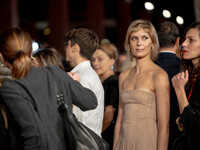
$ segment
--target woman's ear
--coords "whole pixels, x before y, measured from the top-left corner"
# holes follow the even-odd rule
[[[111,59],[111,63],[113,67],[115,63],[115,59]]]
[[[154,50],[154,46],[152,44],[151,49],[152,50]]]

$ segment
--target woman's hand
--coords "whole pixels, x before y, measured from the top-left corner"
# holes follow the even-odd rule
[[[68,72],[67,74],[75,80],[79,82],[80,82],[81,79],[79,74],[74,72]]]
[[[172,84],[175,90],[178,89],[186,88],[185,87],[185,86],[187,82],[189,77],[188,70],[184,71],[186,72],[181,72],[176,75],[172,78]]]
[[[188,70],[187,70],[184,72],[179,73],[172,78],[172,84],[175,90],[178,102],[180,114],[182,114],[183,111],[185,107],[189,104],[187,98],[185,91],[185,86],[187,82],[189,77]]]

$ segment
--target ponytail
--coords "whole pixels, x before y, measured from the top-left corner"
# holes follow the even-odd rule
[[[16,27],[12,27],[10,28],[9,28],[0,34],[0,51],[5,61],[9,67],[11,69],[12,73],[11,75],[13,79],[17,79],[25,77],[28,73],[30,69],[31,65],[31,60],[30,58],[32,54],[32,39],[28,32],[27,32],[22,29]]]
[[[12,68],[12,77],[13,79],[17,79],[25,77],[28,73],[30,69],[31,65],[31,60],[29,56],[23,51],[22,50],[18,50],[15,58],[13,61]]]

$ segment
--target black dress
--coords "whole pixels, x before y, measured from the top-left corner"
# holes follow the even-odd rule
[[[113,120],[109,127],[103,132],[102,133],[102,138],[108,142],[109,144],[110,150],[112,150],[114,134],[114,130],[117,117],[118,111],[119,97],[119,93],[118,82],[119,84],[118,76],[114,75],[113,75],[109,77],[102,83],[105,92],[104,103],[105,107],[109,105],[113,105],[114,109],[115,107],[116,109]]]

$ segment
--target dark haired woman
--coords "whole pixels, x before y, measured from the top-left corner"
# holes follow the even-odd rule
[[[176,75],[172,78],[172,83],[174,87],[177,96],[180,114],[180,118],[178,118],[177,123],[178,121],[179,128],[185,132],[184,136],[185,141],[183,143],[182,148],[183,150],[187,150],[200,149],[200,22],[193,22],[187,29],[185,33],[185,37],[183,42],[182,45],[183,50],[182,51],[183,64],[182,67],[183,72],[180,73]],[[185,85],[186,87],[186,93],[185,90]]]

